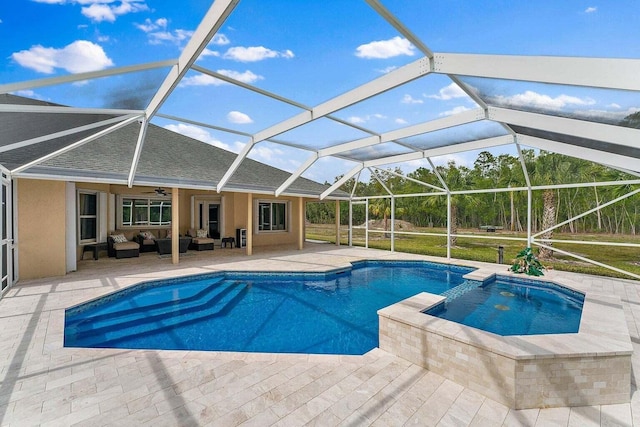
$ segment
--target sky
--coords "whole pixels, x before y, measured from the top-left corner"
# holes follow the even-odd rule
[[[242,0],[195,64],[307,106],[312,107],[423,57],[421,53],[363,1],[326,0],[319,2],[292,0]],[[13,0],[0,2],[0,84],[24,81],[178,58],[209,6],[208,0]],[[432,51],[458,53],[640,58],[640,3],[636,0],[581,1],[575,0],[507,1],[439,0],[382,0],[383,4]],[[190,70],[159,112],[253,135],[295,115],[303,110]],[[476,104],[445,75],[429,75],[334,113],[336,117],[375,132],[386,132],[474,108]],[[480,89],[500,105],[527,103],[542,109],[617,118],[639,110],[640,100],[636,93],[585,90],[573,87],[468,79],[469,84]],[[15,94],[77,107],[144,108],[168,72],[167,67],[149,71],[23,91]],[[364,132],[322,118],[310,124],[279,135],[274,139],[316,149],[366,136]],[[248,137],[156,117],[153,123],[237,153],[248,142]],[[310,151],[270,142],[261,142],[252,149],[249,157],[292,172],[311,155]],[[329,157],[319,161],[303,175],[320,182],[330,182],[354,167],[355,163]],[[434,159],[437,165],[452,161],[471,167],[478,152],[455,154]],[[391,154],[404,152],[394,145],[357,153],[363,160],[385,149]],[[493,135],[496,130],[489,126],[468,131]],[[406,172],[428,163],[415,162],[402,166]],[[491,149],[495,153],[514,154],[513,147]]]

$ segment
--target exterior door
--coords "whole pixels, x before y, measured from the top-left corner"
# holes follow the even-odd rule
[[[3,168],[0,168],[2,175],[2,186],[0,198],[2,204],[0,210],[0,231],[1,235],[0,244],[0,297],[8,291],[13,282],[13,248],[12,209],[12,185],[9,171]]]
[[[220,239],[220,204],[208,204],[208,228],[210,237],[216,239]]]
[[[223,229],[222,208],[223,204],[220,198],[214,200],[200,199],[195,201],[196,212],[195,219],[195,226],[200,229],[207,229],[210,237],[216,239],[220,239]]]

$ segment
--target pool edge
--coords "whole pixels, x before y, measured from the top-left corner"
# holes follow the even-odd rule
[[[575,334],[520,336],[500,336],[422,313],[445,299],[441,296],[425,293],[419,294],[378,311],[379,319],[379,345],[382,350],[403,358],[515,409],[626,403],[630,401],[632,345],[620,298],[583,291],[576,284],[568,286],[555,280],[542,279],[585,293],[585,303],[579,331]]]

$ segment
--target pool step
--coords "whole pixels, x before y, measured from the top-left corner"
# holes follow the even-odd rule
[[[446,291],[441,295],[446,298],[446,302],[451,301],[469,292],[470,291],[482,286],[484,282],[472,280],[465,280],[463,283],[453,288]]]
[[[241,281],[233,281],[215,286],[211,286],[206,292],[199,293],[197,299],[192,298],[172,302],[171,306],[155,307],[145,312],[126,315],[121,315],[107,322],[101,315],[99,320],[88,318],[74,325],[69,323],[65,329],[65,346],[93,346],[98,344],[102,347],[108,347],[118,341],[174,328],[186,323],[192,322],[205,317],[221,316],[227,313],[245,297],[249,285]]]

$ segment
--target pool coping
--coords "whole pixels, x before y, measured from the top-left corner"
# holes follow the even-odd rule
[[[563,334],[502,336],[429,315],[423,312],[446,300],[443,296],[426,293],[421,293],[378,311],[380,323],[380,348],[409,360],[510,406],[516,408],[555,406],[571,406],[630,402],[630,371],[633,348],[620,297],[584,291],[578,283],[566,279],[524,277],[525,280],[552,283],[585,294],[584,305],[579,330],[576,334]],[[504,390],[493,389],[485,382],[494,380],[481,371],[483,366],[472,367],[470,355],[478,356],[485,364],[490,360],[507,368],[492,374],[501,376],[499,381]],[[562,392],[549,393],[549,389],[562,388],[567,384],[553,384],[553,377],[564,377],[567,370],[574,371],[572,377],[559,380],[573,384],[575,396],[564,396]],[[496,277],[496,271],[480,269],[465,276],[469,280],[489,281]],[[505,272],[497,276],[523,277]],[[446,362],[440,353],[445,350],[447,354]]]

